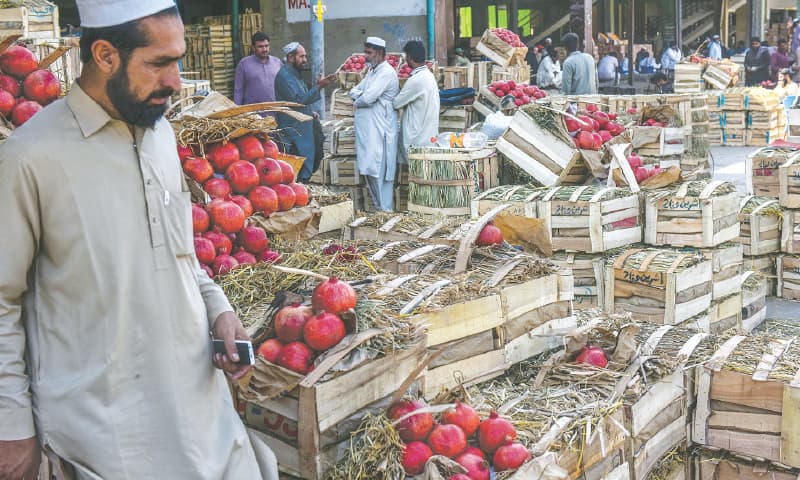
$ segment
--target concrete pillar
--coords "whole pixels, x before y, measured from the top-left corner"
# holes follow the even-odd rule
[[[748,23],[749,37],[756,36],[763,39],[764,31],[764,0],[749,0],[747,3],[749,10],[749,18]],[[749,43],[749,38],[745,40]]]
[[[592,0],[584,0],[584,33],[585,47],[584,52],[593,55],[594,40],[593,39],[593,24],[592,20],[593,8],[593,4]]]
[[[675,41],[677,42],[678,47],[682,52],[683,42],[683,29],[682,16],[683,18],[682,9],[682,0],[675,0],[675,5],[674,9],[675,13],[675,33],[676,37]]]

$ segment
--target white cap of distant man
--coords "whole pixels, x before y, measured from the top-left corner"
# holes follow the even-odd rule
[[[385,40],[382,39],[378,37],[367,37],[365,43],[373,45],[378,47],[385,48],[386,44]]]
[[[146,17],[175,6],[175,0],[76,0],[81,27],[92,28],[101,28],[119,25]]]

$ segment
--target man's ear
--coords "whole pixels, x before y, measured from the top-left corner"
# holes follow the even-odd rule
[[[92,57],[95,64],[99,70],[107,74],[111,74],[117,71],[121,61],[119,50],[106,40],[101,39],[92,43],[91,48]]]

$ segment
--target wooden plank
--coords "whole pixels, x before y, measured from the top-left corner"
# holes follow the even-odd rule
[[[427,370],[423,378],[424,389],[424,395],[427,400],[433,398],[443,390],[449,390],[461,384],[467,385],[490,379],[502,374],[506,370],[504,349],[498,349],[447,365]]]
[[[781,437],[777,435],[769,435],[762,433],[749,433],[726,430],[709,429],[708,434],[707,445],[723,449],[729,451],[744,454],[753,457],[759,457],[774,461],[779,461],[781,447],[780,443]]]
[[[452,305],[443,309],[413,316],[413,321],[419,324],[426,325],[428,333],[427,346],[433,346],[469,336],[501,325],[503,321],[503,309],[500,295],[491,295],[477,299]]]
[[[708,427],[711,428],[731,430],[736,430],[745,432],[758,433],[781,434],[781,422],[782,416],[780,415],[724,411],[714,410],[708,420]]]
[[[543,277],[533,279],[523,283],[503,288],[501,292],[501,296],[505,309],[505,318],[511,320],[537,308],[559,301],[559,276],[554,274]]]
[[[781,438],[780,459],[781,463],[795,467],[800,467],[800,429],[798,429],[798,422],[800,422],[800,388],[794,385],[785,385],[783,392],[783,400],[781,420]]]
[[[714,373],[710,395],[711,400],[727,402],[780,413],[782,409],[783,389],[783,382],[771,380],[763,381],[754,381],[747,375],[725,370],[721,370]]]

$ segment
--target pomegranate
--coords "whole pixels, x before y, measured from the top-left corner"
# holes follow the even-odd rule
[[[267,137],[263,144],[264,155],[262,156],[273,159],[277,157],[280,152],[278,147],[276,143]]]
[[[57,99],[61,92],[61,87],[58,79],[51,71],[44,69],[33,71],[28,75],[23,82],[23,90],[25,97],[42,105],[46,105]]]
[[[490,468],[484,457],[470,453],[465,452],[455,458],[456,462],[467,470],[466,476],[471,480],[490,480]]]
[[[631,167],[631,168],[642,167],[643,165],[642,160],[639,156],[634,153],[633,153],[627,157],[628,162]]]
[[[472,480],[470,477],[465,474],[461,473],[458,473],[451,476],[450,476],[448,480]]]
[[[355,308],[357,302],[356,291],[346,282],[340,281],[336,276],[332,276],[327,280],[320,283],[314,290],[312,294],[312,306],[315,312],[324,311],[338,315],[350,309]]]
[[[479,445],[482,450],[488,454],[492,454],[509,439],[513,441],[516,437],[516,432],[513,426],[509,421],[499,417],[496,411],[492,411],[489,418],[481,423],[479,427],[478,434]]]
[[[282,367],[286,368],[297,373],[305,375],[308,371],[313,361],[313,352],[307,345],[299,341],[295,341],[287,344],[282,348],[277,358],[277,364]]]
[[[193,233],[200,234],[207,231],[210,225],[210,219],[205,209],[200,205],[192,203],[192,211]]]
[[[306,206],[309,202],[309,193],[307,187],[303,184],[291,182],[289,185],[293,190],[295,194],[295,206],[300,207]]]
[[[507,441],[504,445],[498,448],[493,457],[493,465],[496,471],[515,470],[520,467],[531,458],[531,453],[522,444],[517,442]]]
[[[428,442],[433,452],[438,455],[442,455],[451,458],[463,453],[466,448],[466,437],[462,429],[456,425],[446,424],[444,425],[435,425],[428,438]]]
[[[11,118],[12,122],[15,126],[19,126],[25,123],[33,116],[41,110],[42,110],[42,106],[36,102],[28,100],[20,100],[14,107],[11,114]]]
[[[589,346],[587,347],[583,347],[576,359],[576,363],[582,363],[592,365],[600,368],[604,368],[607,366],[608,362],[606,355],[602,348],[595,346]]]
[[[647,169],[643,167],[638,167],[634,169],[634,174],[637,183],[641,183],[649,177],[649,173]]]
[[[598,150],[602,147],[603,143],[603,137],[597,132],[592,132],[592,136],[594,143],[594,150]]]
[[[428,460],[433,454],[430,448],[424,442],[418,441],[413,441],[404,446],[402,461],[403,468],[408,475],[418,475],[422,473]]]
[[[455,407],[448,409],[442,415],[442,423],[447,424],[453,424],[459,426],[464,432],[467,437],[471,437],[477,429],[480,423],[480,419],[476,411],[470,406],[459,401],[457,401]]]
[[[283,184],[277,184],[272,187],[276,194],[278,199],[279,211],[285,211],[289,210],[295,206],[296,199],[294,191],[290,186]]]
[[[417,440],[421,441],[426,439],[433,427],[433,416],[429,413],[420,413],[409,417],[401,421],[397,426],[398,433],[403,441],[408,442]],[[397,420],[407,414],[427,406],[423,401],[411,399],[400,401],[392,405],[388,412],[388,417],[393,420]]]
[[[599,124],[600,129],[605,129],[606,125],[610,120],[609,115],[604,112],[597,111],[593,113],[592,118],[598,122]]]
[[[278,162],[270,158],[263,158],[256,161],[255,164],[261,184],[267,186],[272,186],[281,183],[282,179],[282,171]]]
[[[609,131],[605,130],[601,130],[597,133],[600,135],[602,143],[605,143],[611,140],[613,137]]]
[[[590,132],[584,131],[580,131],[576,137],[579,147],[579,148],[587,150],[595,150],[595,140],[594,135]]]
[[[264,149],[260,140],[253,135],[245,135],[247,136],[240,137],[235,141],[240,153],[240,158],[244,160],[255,160],[264,157]]]
[[[192,179],[201,184],[213,176],[213,169],[210,164],[205,158],[199,157],[187,157],[183,165],[184,172]]]
[[[241,250],[236,253],[232,256],[238,261],[239,265],[253,265],[257,263],[256,257],[250,253],[245,250]]]
[[[483,228],[476,241],[476,245],[481,246],[489,246],[502,244],[503,240],[502,232],[500,230],[493,222],[488,222]]]
[[[239,160],[230,165],[227,169],[225,175],[230,183],[233,190],[237,193],[246,194],[255,187],[259,185],[259,177],[258,172],[254,164],[244,160]]]
[[[282,171],[282,183],[287,184],[291,183],[295,181],[295,173],[293,168],[288,162],[281,160],[276,160],[280,167]]]
[[[222,255],[229,254],[232,250],[232,243],[228,236],[222,233],[213,231],[209,231],[201,235],[211,241],[215,248],[217,255]]]
[[[474,446],[468,446],[464,453],[462,455],[470,453],[478,456],[484,459],[485,459],[485,453],[481,450],[478,448]]]
[[[202,269],[207,275],[210,279],[213,279],[215,275],[214,274],[212,269],[209,265],[203,264],[200,265]]]
[[[249,193],[248,197],[255,211],[263,213],[264,215],[268,216],[277,211],[279,206],[277,195],[274,190],[269,187],[263,186],[256,186]]]
[[[243,211],[246,218],[251,216],[254,211],[252,204],[246,197],[237,195],[232,195],[229,200],[237,204]]]
[[[189,157],[194,155],[194,154],[191,148],[187,146],[178,145],[177,148],[178,155],[181,162],[183,165],[184,160]]]
[[[224,199],[230,196],[231,192],[231,186],[225,179],[214,177],[212,177],[203,184],[203,189],[208,193],[211,198],[220,198]]]
[[[345,337],[346,333],[344,322],[335,314],[324,312],[310,318],[305,324],[303,328],[303,337],[305,341],[313,350],[321,352],[329,349],[336,345]]]
[[[225,173],[228,167],[235,162],[240,160],[240,156],[239,151],[235,145],[231,143],[217,143],[210,146],[206,152],[206,156],[213,166],[215,171],[219,173]]]
[[[14,78],[8,75],[4,75],[0,74],[0,88],[6,91],[16,98],[22,95],[22,88],[19,82]]]
[[[271,338],[263,342],[259,347],[257,351],[257,354],[262,357],[266,360],[272,363],[276,363],[281,350],[284,345],[281,341],[275,338]]]
[[[581,129],[581,122],[577,119],[573,117],[566,117],[565,122],[566,127],[568,131],[568,132],[572,133]]]
[[[580,120],[580,131],[592,132],[594,130],[595,124],[589,116],[585,115],[578,115],[578,119]]]
[[[5,118],[9,118],[16,104],[16,99],[12,95],[12,94],[4,90],[0,90],[0,112]]]
[[[591,113],[598,112],[598,108],[597,105],[593,104],[588,104],[586,108],[587,111]]]
[[[215,226],[225,233],[234,233],[239,231],[244,227],[245,219],[244,213],[240,207],[235,203],[230,201],[222,201],[214,205],[209,204],[209,214]]]
[[[216,255],[214,244],[206,238],[198,236],[194,238],[194,247],[197,259],[200,263],[207,264],[211,264],[214,262]]]
[[[313,313],[310,307],[298,304],[294,304],[280,309],[276,314],[274,320],[274,328],[278,339],[285,343],[303,340],[303,329],[308,320],[313,317]]]
[[[612,136],[616,136],[620,134],[624,131],[624,127],[618,123],[617,123],[613,121],[609,121],[606,125],[606,129],[610,132]]]
[[[268,248],[269,242],[267,235],[264,229],[256,226],[251,225],[243,228],[239,236],[240,242],[243,248],[248,252],[255,255],[258,255]]]
[[[227,273],[238,266],[238,262],[235,258],[227,254],[223,254],[218,256],[214,259],[212,268],[216,276],[217,275],[222,275]]]
[[[38,61],[34,53],[22,46],[15,45],[8,48],[0,54],[0,69],[5,73],[13,76],[20,80],[25,78],[29,74],[38,69]]]
[[[259,255],[258,260],[265,263],[276,263],[274,264],[280,263],[281,259],[280,254],[274,251],[267,249]]]

